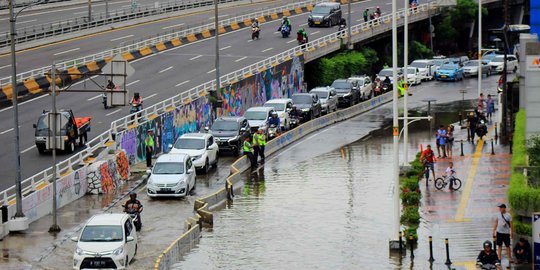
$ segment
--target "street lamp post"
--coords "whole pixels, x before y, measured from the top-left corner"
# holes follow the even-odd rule
[[[404,129],[404,143],[403,147],[404,151],[403,156],[403,164],[406,165],[408,158],[408,100],[409,86],[407,74],[408,74],[408,44],[409,40],[408,35],[408,18],[409,4],[408,0],[404,0],[405,9],[404,28],[404,76],[405,80],[404,87],[404,123],[403,121]]]
[[[219,19],[218,12],[218,6],[219,0],[214,0],[215,8],[215,38],[215,54],[216,52],[215,61],[215,66],[216,84],[216,89],[215,87],[216,95],[216,99],[220,89],[220,71],[219,50],[219,24],[218,17]]]
[[[351,50],[353,49],[352,38],[352,25],[351,8],[351,4],[352,0],[349,0],[348,3],[348,19],[347,17],[348,22],[347,27],[348,25],[348,34],[347,45],[347,49]]]
[[[482,63],[482,0],[478,0],[478,98],[482,92],[482,76],[483,72]]]
[[[58,232],[61,230],[57,222],[57,199],[56,201],[57,191],[56,184],[57,176],[56,178],[57,172],[56,156],[57,142],[57,132],[56,134],[58,124],[57,121],[57,115],[58,117],[56,106],[56,67],[53,63],[51,70],[51,81],[52,103],[52,113],[53,117],[52,122],[52,126],[51,130],[53,135],[48,137],[52,137],[52,151],[53,163],[52,170],[53,200],[52,214],[53,216],[53,223],[49,229],[49,232]]]

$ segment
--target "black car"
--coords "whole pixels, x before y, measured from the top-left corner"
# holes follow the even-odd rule
[[[219,152],[226,151],[232,151],[236,156],[241,154],[243,142],[245,137],[250,136],[250,127],[248,121],[244,117],[236,116],[231,116],[229,117],[220,117],[216,119],[211,127],[208,131],[210,133],[214,136],[215,140],[219,147]]]
[[[293,103],[297,108],[300,112],[303,119],[306,120],[310,120],[320,116],[322,111],[322,106],[320,101],[317,95],[313,93],[297,93],[292,96]]]
[[[354,82],[346,79],[338,79],[333,82],[331,86],[336,90],[338,99],[338,105],[341,107],[348,107],[358,103],[361,97],[360,91],[357,86],[354,85]]]
[[[309,27],[318,26],[323,26],[330,27],[334,25],[338,25],[342,18],[341,4],[337,3],[328,2],[324,2],[315,5],[311,13],[308,18],[308,23]]]

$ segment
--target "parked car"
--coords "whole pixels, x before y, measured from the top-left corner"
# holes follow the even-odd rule
[[[491,60],[489,64],[491,68],[492,72],[497,72],[501,73],[503,72],[504,60],[504,55],[498,55],[492,60]],[[512,72],[516,73],[518,69],[518,61],[516,56],[514,55],[507,55],[507,62],[506,71],[508,72]]]
[[[288,113],[292,108],[292,103],[293,105],[292,99],[286,98],[282,99],[272,99],[267,101],[263,106],[266,107],[270,107],[274,109],[278,114],[278,116],[280,119],[281,129],[284,130],[288,130],[290,127],[290,120],[289,113]]]
[[[410,86],[411,85],[416,85],[421,84],[422,80],[419,69],[415,67],[408,67],[407,70],[407,80]],[[403,73],[404,74],[405,74],[404,70],[402,67]]]
[[[237,156],[241,155],[242,151],[242,145],[245,137],[250,136],[250,127],[248,121],[245,117],[241,116],[230,116],[226,117],[220,117],[216,119],[210,128],[207,128],[208,132],[213,135],[215,140],[218,145],[219,149],[219,153],[222,153],[224,151],[231,151]]]
[[[480,62],[477,60],[472,60],[468,62],[463,66],[463,73],[465,77],[478,76],[479,72],[478,63]],[[484,62],[482,64],[482,75],[490,76],[491,74],[491,69],[489,65]]]
[[[437,71],[436,76],[436,80],[449,80],[453,81],[462,80],[464,75],[463,74],[463,68],[461,68],[458,64],[452,63],[449,63],[445,64]]]
[[[454,56],[449,58],[449,61],[460,66],[463,66],[466,62],[470,61],[469,60],[468,56]]]
[[[345,79],[338,79],[332,83],[331,87],[335,89],[337,94],[338,100],[338,105],[347,107],[356,104],[360,101],[360,90],[355,86],[354,86],[353,82]]]
[[[328,87],[318,87],[311,90],[310,93],[316,94],[318,96],[321,103],[321,110],[323,114],[325,114],[336,111],[338,107],[337,93],[334,88],[330,87],[326,86]]]
[[[434,76],[434,65],[432,60],[424,59],[420,59],[422,60],[415,60],[408,66],[418,68],[421,80],[425,81],[429,80],[433,80]]]
[[[392,85],[394,81],[393,78],[393,69],[391,68],[384,68],[386,69],[382,69],[376,76],[376,78],[378,78],[382,81],[384,81],[386,77],[387,75],[391,81]],[[398,68],[398,78],[401,78],[402,74],[402,70]]]
[[[303,119],[310,120],[320,116],[322,109],[321,103],[318,97],[315,93],[297,93],[292,96],[293,103],[301,113]]]
[[[191,157],[186,154],[165,154],[158,157],[151,171],[150,170],[147,185],[147,195],[150,197],[184,197],[188,195],[191,190],[195,189],[196,183],[196,170]]]
[[[435,74],[440,67],[444,64],[449,63],[449,60],[444,58],[434,58],[431,60],[433,65],[432,68],[433,78],[435,78]]]
[[[131,261],[135,256],[137,252],[138,242],[136,230],[130,215],[123,213],[107,213],[105,214],[97,214],[91,217],[86,223],[78,236],[72,237],[71,240],[77,243],[73,257],[73,269],[95,269],[99,268],[118,269],[126,269]]]
[[[259,128],[263,128],[265,134],[267,130],[267,121],[271,116],[271,115],[274,110],[272,107],[252,107],[245,111],[244,117],[248,120],[249,125],[250,125],[252,133],[257,132]]]
[[[308,27],[318,26],[322,26],[331,27],[340,23],[342,16],[341,5],[338,3],[326,2],[316,4],[308,17]]]
[[[360,99],[363,100],[367,100],[374,96],[374,85],[369,76],[363,76],[354,76],[349,78],[348,80],[352,82],[355,87],[357,87],[360,91]]]
[[[170,148],[170,154],[187,154],[192,158],[193,164],[197,170],[201,170],[207,173],[212,165],[217,167],[219,151],[218,145],[215,141],[213,135],[208,133],[187,133],[180,136]]]

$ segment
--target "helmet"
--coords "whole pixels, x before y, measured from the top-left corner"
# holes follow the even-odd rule
[[[487,240],[483,243],[483,248],[487,247],[492,248],[492,244],[491,241]]]
[[[288,18],[289,17],[285,16],[284,15],[283,20],[288,20]]]
[[[129,194],[130,197],[135,197],[136,199],[137,193],[134,191],[130,191]]]
[[[296,104],[294,104],[293,103],[292,108],[297,108]]]
[[[277,116],[278,115],[277,112],[273,111],[272,114],[272,116]]]

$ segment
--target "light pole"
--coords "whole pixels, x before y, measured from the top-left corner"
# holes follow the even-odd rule
[[[353,49],[352,38],[352,29],[351,8],[351,4],[352,0],[349,0],[348,3],[348,19],[347,17],[348,22],[347,27],[348,25],[348,36],[347,45],[347,49],[351,50]]]
[[[216,85],[216,90],[215,88],[216,93],[215,98],[216,96],[216,99],[220,89],[220,75],[219,48],[219,24],[218,17],[219,19],[218,12],[218,6],[219,0],[214,0],[215,8],[215,51],[216,55],[215,60],[215,65]]]
[[[52,132],[52,151],[53,163],[52,170],[53,170],[52,174],[53,196],[53,205],[52,209],[53,219],[53,223],[49,229],[49,232],[58,232],[61,230],[57,223],[57,202],[56,198],[57,194],[56,183],[57,178],[56,176],[57,172],[56,167],[56,160],[57,138],[57,115],[58,117],[56,106],[56,67],[53,63],[51,70],[51,81],[52,103],[52,116],[53,114],[52,124],[53,128],[51,128]]]
[[[92,14],[91,16],[92,10],[92,4],[91,0],[88,0],[88,20],[89,22],[92,21]]]
[[[404,76],[405,80],[404,87],[404,123],[403,121],[404,129],[404,143],[403,164],[406,165],[408,158],[408,91],[409,87],[408,78],[407,74],[408,74],[408,32],[408,17],[409,5],[408,0],[404,0],[405,9],[404,28]]]
[[[18,15],[25,9],[37,4],[49,2],[47,0],[35,2],[21,9],[15,14],[14,11],[14,0],[9,0],[8,7],[9,5],[10,38],[10,46],[12,78],[12,92],[13,114],[15,139],[16,173],[16,208],[15,219],[20,218],[22,223],[26,222],[22,207],[21,165],[20,158],[19,130],[18,123],[18,99],[16,62],[16,53],[15,49],[16,39],[16,30],[15,25]],[[29,224],[25,223],[25,226],[20,227],[22,230],[26,230]]]
[[[482,0],[478,0],[478,98],[482,92],[482,76],[483,72],[482,63],[482,4]]]

